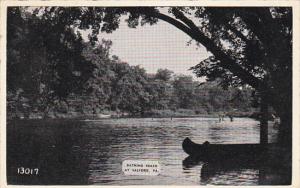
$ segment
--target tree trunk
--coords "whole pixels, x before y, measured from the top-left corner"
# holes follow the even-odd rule
[[[292,91],[291,87],[282,87],[276,91],[276,94],[273,99],[276,99],[272,101],[273,106],[277,114],[280,118],[280,122],[278,136],[278,143],[284,147],[285,148],[290,150],[291,152],[292,144]],[[286,85],[290,85],[288,79]]]
[[[260,144],[264,145],[265,147],[268,143],[268,101],[266,93],[262,92],[261,93],[261,110],[260,127]]]
[[[278,143],[291,151],[292,147],[292,110],[290,109],[282,109],[287,111],[281,113],[280,116],[280,123],[278,137]]]
[[[286,182],[283,183],[289,184],[291,183],[292,165],[292,104],[287,101],[285,102],[281,108],[279,116],[280,116],[280,122],[278,136],[278,145],[280,149],[276,155],[280,158],[281,165],[281,169],[284,173],[284,178],[283,178]]]

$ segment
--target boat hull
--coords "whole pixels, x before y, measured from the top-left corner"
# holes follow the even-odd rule
[[[255,160],[259,160],[262,158],[262,154],[266,153],[266,148],[267,150],[270,145],[265,146],[258,144],[210,144],[207,142],[203,144],[197,144],[192,141],[188,138],[187,138],[183,141],[182,146],[184,151],[193,158],[195,158],[199,160],[208,161],[232,160],[235,161],[240,160],[244,161],[247,160],[251,161]]]

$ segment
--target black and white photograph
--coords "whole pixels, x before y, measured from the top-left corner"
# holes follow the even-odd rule
[[[115,2],[112,6],[98,2],[94,5],[75,4],[63,5],[21,4],[2,7],[5,12],[5,86],[4,90],[5,120],[5,141],[5,178],[6,185],[94,185],[186,185],[227,185],[231,186],[258,185],[291,185],[295,180],[294,167],[295,153],[293,140],[295,108],[293,81],[295,63],[294,58],[295,4],[260,6],[244,6],[237,3],[233,6],[203,5],[195,1],[193,5],[119,5]]]

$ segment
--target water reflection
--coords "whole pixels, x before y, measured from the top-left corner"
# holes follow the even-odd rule
[[[85,153],[81,152],[84,144],[89,138],[82,134],[82,132],[78,130],[78,122],[61,121],[55,123],[51,122],[50,124],[45,121],[43,126],[41,126],[39,121],[22,121],[22,124],[15,123],[8,127],[7,136],[7,179],[9,184],[33,185],[48,184],[68,184],[72,185],[81,184],[88,184],[88,169],[89,159]],[[28,168],[38,168],[39,170],[37,175],[21,175],[17,174],[17,168],[21,167]]]
[[[259,177],[260,175],[259,170],[260,164],[255,161],[251,161],[247,163],[237,160],[225,160],[217,162],[205,162],[194,159],[188,156],[183,162],[183,169],[191,169],[201,165],[200,174],[200,184],[205,185],[209,184],[233,185],[231,184],[240,185],[252,185],[256,182],[258,184]],[[226,176],[227,181],[222,181]]]
[[[209,184],[220,185],[251,185],[255,184],[262,185],[290,185],[291,181],[291,172],[288,166],[290,164],[284,164],[280,161],[273,161],[274,157],[275,156],[271,156],[275,147],[261,154],[261,156],[256,158],[248,157],[250,158],[244,156],[239,158],[239,157],[224,159],[213,160],[205,161],[190,156],[184,159],[182,163],[183,170],[190,171],[194,168],[198,169],[197,167],[201,166],[200,171],[200,184],[205,185]]]
[[[182,160],[188,156],[183,152],[181,144],[185,137],[190,137],[194,142],[202,143],[207,140],[212,143],[259,143],[259,131],[258,122],[245,118],[235,118],[234,122],[226,121],[219,123],[217,118],[175,118],[171,120],[167,118],[155,119],[147,118],[145,119],[108,119],[96,121],[56,121],[52,120],[46,121],[20,121],[8,122],[7,137],[7,163],[8,183],[13,184],[55,184],[84,185],[88,184],[111,185],[184,185],[213,184],[228,184],[237,185],[248,184],[255,185],[259,183],[258,170],[253,168],[248,168],[244,171],[240,169],[227,170],[202,162],[187,163],[182,166]],[[127,160],[158,160],[162,167],[161,175],[155,177],[147,176],[125,176],[122,171],[122,161]],[[41,170],[39,176],[20,176],[16,173],[16,169],[21,166],[26,167],[37,167]],[[207,168],[215,169],[204,177],[201,172]]]

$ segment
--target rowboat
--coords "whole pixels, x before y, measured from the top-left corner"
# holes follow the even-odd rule
[[[258,160],[262,159],[263,154],[266,153],[267,149],[273,145],[271,144],[266,145],[268,146],[264,146],[260,144],[211,144],[207,141],[202,144],[198,144],[194,143],[191,139],[187,138],[185,138],[182,144],[183,150],[190,156],[195,159],[205,161],[215,161],[230,160],[232,159],[234,161],[241,160],[245,162],[248,161]]]
[[[100,119],[105,118],[111,118],[111,115],[109,114],[97,114],[97,118],[102,118]]]

